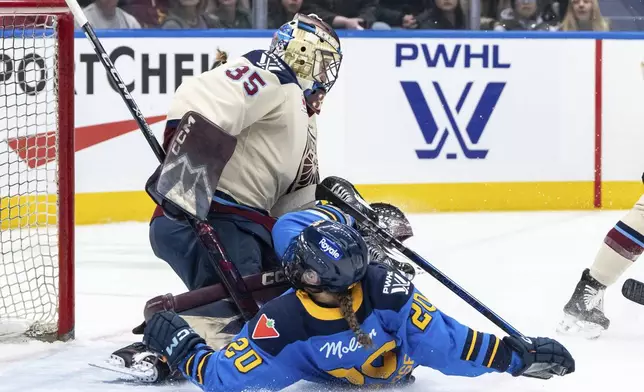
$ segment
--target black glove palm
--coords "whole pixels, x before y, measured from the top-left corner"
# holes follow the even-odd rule
[[[143,342],[151,351],[158,353],[164,356],[172,369],[176,369],[179,364],[183,361],[188,354],[197,344],[206,342],[188,325],[188,323],[175,313],[168,311],[155,313],[145,327]]]
[[[571,355],[565,347],[555,340],[548,338],[529,338],[530,343],[519,337],[507,336],[502,340],[522,358],[524,365],[520,370],[513,372],[513,376],[518,376],[522,375],[528,377],[549,378],[553,375],[557,375],[561,376],[575,372],[575,362]]]

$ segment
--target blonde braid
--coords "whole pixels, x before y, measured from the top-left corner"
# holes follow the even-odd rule
[[[356,336],[359,342],[363,347],[368,348],[372,346],[373,344],[371,337],[362,330],[355,313],[353,310],[353,301],[350,291],[342,293],[336,295],[340,305],[340,310],[343,317],[347,322],[349,326]]]

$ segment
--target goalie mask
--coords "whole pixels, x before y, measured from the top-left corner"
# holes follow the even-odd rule
[[[337,79],[342,60],[342,56],[339,38],[332,28],[315,14],[306,15],[302,14],[296,14],[293,20],[281,26],[274,36],[271,44],[270,51],[282,59],[285,63],[289,65],[296,75],[303,89],[308,106],[314,113],[319,114],[324,96],[330,91]]]

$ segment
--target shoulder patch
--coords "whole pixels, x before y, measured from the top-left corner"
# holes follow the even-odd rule
[[[274,319],[269,319],[265,314],[261,314],[261,315],[254,328],[252,334],[252,339],[256,340],[259,339],[268,339],[281,337],[276,327]]]
[[[298,307],[299,301],[293,292],[287,293],[264,304],[257,315],[247,323],[249,336],[255,344],[270,355],[275,356],[279,354],[286,346],[299,340],[307,340],[307,336],[303,324],[302,318],[298,311]]]
[[[288,346],[300,342],[306,342],[316,336],[328,336],[347,331],[348,327],[346,320],[342,319],[324,320],[317,319],[307,312],[295,292],[291,291],[264,304],[259,313],[247,323],[247,335],[252,342],[268,354],[275,357]],[[366,297],[356,312],[358,322],[362,324],[372,312],[373,306]]]
[[[246,53],[243,57],[250,61],[255,67],[266,70],[276,75],[282,85],[293,83],[299,86],[299,83],[295,74],[291,68],[281,59],[272,53],[261,50],[257,50]]]
[[[399,272],[381,264],[371,263],[367,271],[366,280],[368,288],[367,292],[375,309],[387,309],[397,311],[401,309],[408,301],[414,290],[413,284],[404,276]]]

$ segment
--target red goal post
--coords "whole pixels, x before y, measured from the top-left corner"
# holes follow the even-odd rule
[[[0,0],[0,28],[2,35],[0,56],[0,340],[22,336],[46,340],[66,340],[74,338],[74,45],[74,22],[64,0]]]

